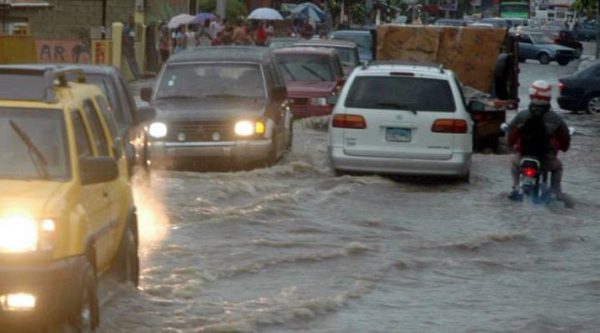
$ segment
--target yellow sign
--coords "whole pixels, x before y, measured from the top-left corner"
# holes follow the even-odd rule
[[[92,63],[98,65],[107,65],[111,63],[110,44],[110,40],[92,40]]]

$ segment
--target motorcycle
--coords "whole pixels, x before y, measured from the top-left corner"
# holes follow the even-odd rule
[[[519,186],[516,195],[511,196],[511,200],[518,201],[523,201],[527,199],[535,204],[546,204],[553,200],[551,188],[551,180],[549,176],[549,172],[543,168],[541,161],[537,157],[529,156],[522,156],[519,163]],[[500,129],[506,133],[508,129],[508,123],[503,123]],[[575,133],[575,129],[573,127],[569,127],[569,135],[571,136]]]
[[[527,198],[535,204],[549,203],[552,199],[550,185],[549,173],[544,169],[541,162],[538,158],[529,156],[523,156],[520,161],[519,166],[519,175],[520,179],[519,183],[518,194],[513,200],[522,201]]]

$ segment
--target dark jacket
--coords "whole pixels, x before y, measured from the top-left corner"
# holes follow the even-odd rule
[[[560,115],[553,111],[550,110],[543,114],[543,119],[547,132],[550,136],[550,141],[553,152],[556,156],[559,150],[566,151],[569,149],[570,143],[570,136],[568,127]],[[509,146],[512,147],[519,152],[521,151],[521,128],[529,118],[533,116],[532,112],[529,108],[528,110],[519,111],[509,125],[507,142]]]

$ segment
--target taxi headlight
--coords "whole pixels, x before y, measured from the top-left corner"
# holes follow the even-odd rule
[[[326,98],[322,97],[317,97],[319,98],[311,98],[310,103],[311,101],[311,105],[316,106],[323,106],[327,105],[327,101]]]
[[[265,134],[265,123],[261,121],[255,121],[243,120],[239,121],[235,124],[234,130],[235,134],[239,136],[250,136],[256,134]]]
[[[0,309],[7,311],[23,311],[34,310],[36,303],[36,298],[34,295],[27,293],[16,293],[14,294],[9,294],[0,296]]]
[[[0,253],[19,253],[32,252],[38,250],[49,250],[53,248],[54,244],[56,225],[53,220],[47,219],[39,221],[26,216],[16,215],[0,218]]]
[[[162,138],[166,136],[167,134],[167,125],[161,122],[155,122],[150,125],[149,130],[148,130],[150,135],[155,138]]]

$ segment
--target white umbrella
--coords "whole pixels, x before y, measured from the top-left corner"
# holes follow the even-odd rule
[[[182,25],[184,25],[188,24],[193,20],[194,20],[195,16],[190,15],[186,14],[181,14],[171,18],[168,24],[168,28],[173,29],[174,29]]]
[[[248,19],[265,20],[283,20],[283,18],[279,12],[271,8],[264,7],[262,8],[258,8],[252,11],[248,17]]]

